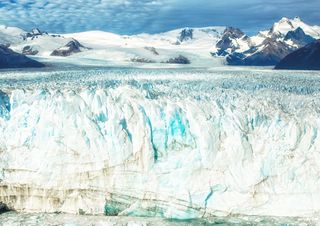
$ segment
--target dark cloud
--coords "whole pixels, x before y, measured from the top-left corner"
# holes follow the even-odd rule
[[[320,4],[320,0],[271,0],[267,1],[259,0],[149,0],[93,0],[89,1],[77,0],[44,0],[40,1],[32,0],[5,0],[0,2],[0,23],[12,26],[17,26],[27,29],[34,27],[38,27],[51,32],[73,32],[87,30],[104,30],[124,34],[129,34],[145,32],[152,33],[169,30],[175,28],[189,26],[199,27],[203,26],[220,25],[233,26],[238,27],[250,33],[254,33],[259,30],[268,28],[277,20],[284,16],[289,17],[299,16],[308,23],[315,24],[320,24],[320,16],[319,12]]]

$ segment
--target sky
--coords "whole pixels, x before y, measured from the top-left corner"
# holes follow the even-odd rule
[[[188,27],[221,26],[229,26],[238,27],[249,34],[253,34],[260,30],[266,29],[271,27],[273,23],[284,17],[292,18],[298,16],[307,23],[320,25],[320,0],[0,0],[0,23],[9,26],[16,26],[28,30],[37,27],[45,31],[55,33],[68,33],[91,30],[102,30],[122,34],[155,33],[171,30],[175,28]]]

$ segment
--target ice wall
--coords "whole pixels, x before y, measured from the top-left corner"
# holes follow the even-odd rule
[[[207,88],[206,83],[191,84],[187,81],[173,88],[171,83],[133,82],[110,87],[38,88],[25,88],[6,89],[0,92],[0,200],[20,211],[34,212],[38,211],[98,214],[115,214],[135,216],[156,216],[180,218],[187,218],[234,214],[296,216],[316,215],[320,210],[320,140],[318,136],[320,129],[320,101],[318,93],[288,92],[270,89],[242,90],[230,86],[222,88]]]

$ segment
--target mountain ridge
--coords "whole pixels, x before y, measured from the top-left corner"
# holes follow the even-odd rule
[[[298,17],[291,19],[285,17],[274,23],[268,30],[260,31],[255,35],[251,36],[237,28],[221,26],[195,27],[188,27],[176,29],[156,34],[149,34],[145,33],[134,35],[120,35],[113,33],[102,31],[89,31],[65,34],[51,34],[34,28],[31,32],[24,31],[18,28],[9,28],[4,26],[0,26],[0,43],[9,40],[14,40],[6,44],[16,52],[28,55],[35,55],[53,60],[63,57],[65,61],[83,61],[87,59],[98,60],[107,64],[118,65],[124,64],[139,65],[150,63],[162,64],[170,59],[176,58],[180,56],[187,58],[191,66],[217,66],[225,64],[234,65],[246,65],[255,66],[276,65],[283,57],[291,52],[304,46],[315,40],[320,38],[320,27],[315,25],[309,25],[305,23]],[[65,54],[54,54],[66,48],[73,40],[84,48]],[[153,49],[159,54],[154,54],[147,49]],[[9,30],[12,30],[14,34],[10,34]],[[19,31],[23,33],[18,35]]]

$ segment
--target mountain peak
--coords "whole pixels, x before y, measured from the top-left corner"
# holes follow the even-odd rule
[[[305,33],[301,27],[298,27],[297,29],[293,31],[289,31],[286,35],[284,39],[285,40],[290,40],[292,41],[300,47],[305,46],[305,45],[310,43],[316,40],[311,36],[306,34]]]
[[[192,29],[188,27],[184,28],[180,33],[180,36],[178,38],[180,42],[181,42],[193,39],[193,29]]]
[[[301,18],[298,16],[296,16],[293,20],[297,22],[302,22]]]
[[[290,22],[290,19],[286,17],[282,17],[278,23],[283,23]]]
[[[304,29],[309,26],[307,25],[302,21],[300,17],[296,17],[292,19],[286,18],[288,17],[283,17],[283,18],[278,21],[279,22],[274,23],[272,27],[269,32],[269,36],[273,37],[284,36],[290,31],[293,31],[300,27],[304,30]]]
[[[303,22],[299,16],[294,17],[293,19],[291,19],[287,17],[282,17],[277,23],[281,24],[284,23],[300,22]]]
[[[312,36],[316,38],[320,38],[320,31],[319,27],[306,24],[300,17],[296,16],[295,18],[291,19],[284,17],[280,20],[278,22],[274,23],[270,30],[268,32],[268,36],[271,37],[284,37],[289,31],[293,31],[300,27],[306,34]]]
[[[38,28],[33,28],[31,31],[32,34],[37,35],[42,35],[43,32],[39,30],[41,29]]]

